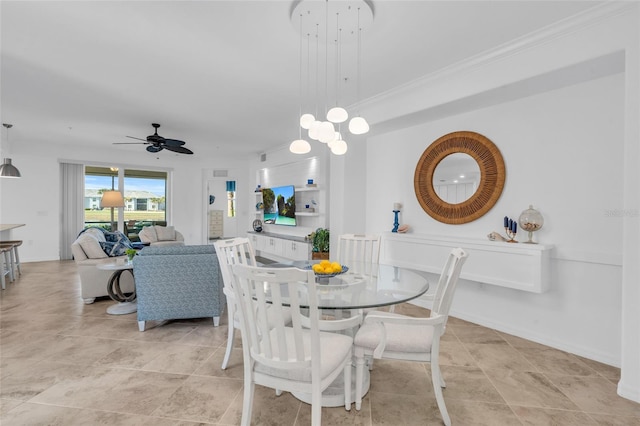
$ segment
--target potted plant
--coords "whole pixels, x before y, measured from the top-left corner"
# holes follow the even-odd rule
[[[128,257],[129,262],[131,262],[136,254],[137,252],[135,249],[131,248],[128,249],[127,248],[125,252]]]
[[[329,229],[323,228],[319,228],[311,234],[312,248],[312,259],[329,259],[330,243],[330,233]]]

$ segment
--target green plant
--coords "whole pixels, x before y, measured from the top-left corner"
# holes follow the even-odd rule
[[[329,252],[330,246],[330,233],[329,229],[323,228],[318,228],[314,233],[313,231],[311,235],[312,247],[312,252]]]
[[[136,254],[137,252],[135,249],[131,248],[130,249],[126,249],[125,252],[128,257],[129,260],[133,260],[133,258]]]

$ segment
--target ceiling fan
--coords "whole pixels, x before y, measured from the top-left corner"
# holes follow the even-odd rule
[[[165,138],[159,135],[157,130],[161,125],[153,122],[152,125],[155,129],[154,135],[150,135],[145,139],[129,136],[125,136],[132,139],[140,140],[144,142],[118,143],[113,144],[143,144],[150,145],[145,149],[149,152],[156,153],[164,149],[178,153],[185,154],[194,154],[190,149],[184,147],[185,142],[180,140]]]

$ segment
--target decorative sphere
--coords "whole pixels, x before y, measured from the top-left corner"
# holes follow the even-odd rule
[[[362,117],[355,117],[350,120],[349,125],[349,131],[353,134],[358,135],[367,133],[369,130],[369,126],[366,120]]]
[[[339,107],[335,107],[330,109],[327,113],[327,120],[334,123],[340,123],[344,122],[348,119],[348,115],[347,111],[343,108]]]
[[[308,113],[304,113],[300,118],[300,126],[304,129],[309,130],[311,123],[315,122],[315,118],[312,114]]]
[[[318,140],[319,134],[319,129],[321,122],[316,120],[311,123],[308,132],[309,137],[314,140]]]
[[[318,140],[323,143],[327,143],[335,139],[335,129],[333,123],[327,121],[323,121],[320,125],[318,129]]]
[[[311,148],[310,144],[306,140],[300,139],[299,140],[295,140],[291,143],[289,148],[291,153],[298,154],[305,154],[309,152],[310,152]]]
[[[342,155],[346,153],[348,148],[347,143],[343,140],[336,140],[338,141],[334,141],[331,147],[331,152],[336,155]]]
[[[533,232],[538,230],[542,228],[544,221],[543,217],[540,212],[534,209],[531,204],[528,209],[523,211],[519,217],[518,222],[521,229],[528,232]]]

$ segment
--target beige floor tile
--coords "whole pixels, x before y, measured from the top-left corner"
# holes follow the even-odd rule
[[[439,361],[440,365],[450,365],[470,367],[478,365],[476,361],[469,353],[462,343],[461,344],[457,339],[449,341],[441,341],[440,350],[440,359]]]
[[[212,356],[203,363],[195,372],[196,375],[219,377],[233,378],[242,380],[244,376],[244,369],[242,349],[232,349],[231,355],[226,369],[224,370],[221,368],[226,348],[224,347],[220,347],[216,349],[210,349],[215,351]]]
[[[518,351],[505,342],[500,343],[465,343],[464,346],[476,362],[479,367],[486,369],[491,369],[500,368],[519,371],[538,371],[531,362],[530,362]]]
[[[589,414],[592,419],[600,426],[640,426],[640,418],[636,417],[629,417],[619,416],[607,414]]]
[[[472,401],[454,400],[446,399],[447,408],[453,425],[478,426],[521,426],[520,421],[508,405],[504,404]]]
[[[584,357],[576,356],[578,359],[590,367],[601,375],[613,381],[617,384],[620,379],[620,368],[608,365],[594,360],[590,360]]]
[[[546,346],[538,343],[505,333],[500,331],[495,331],[499,335],[513,347],[519,349],[540,349],[549,348]]]
[[[141,370],[180,374],[191,374],[207,363],[209,359],[215,351],[215,349],[206,347],[191,346],[172,344],[166,344],[163,348],[160,354],[143,366]]]
[[[275,426],[294,425],[302,404],[304,404],[288,392],[284,392],[278,397],[273,389],[257,385],[255,387],[252,409],[251,425],[269,425]],[[225,425],[230,424],[239,425],[241,422],[243,402],[243,388],[238,393],[221,420],[220,423]]]
[[[548,348],[541,349],[537,348],[531,348],[523,352],[523,356],[530,362],[540,371],[546,374],[581,376],[598,376],[597,372],[579,359],[578,357],[568,353],[554,349]]]
[[[0,396],[4,398],[18,399],[26,401],[40,394],[55,385],[80,379],[87,373],[89,367],[83,366],[77,366],[47,361],[39,361],[28,364],[24,364],[14,370],[2,379],[2,383],[0,387]]]
[[[442,419],[435,400],[434,396],[416,395],[402,395],[391,393],[370,392],[368,396],[371,404],[371,418],[373,426],[382,425],[389,425],[394,426],[401,425],[405,426],[442,425]]]
[[[322,407],[322,423],[334,426],[352,425],[357,426],[367,426],[371,425],[371,413],[369,399],[368,397],[364,397],[362,402],[361,411],[355,410],[355,404],[351,404],[351,408],[348,412],[344,406],[326,408],[328,407]],[[302,402],[297,419],[295,424],[301,426],[311,425],[311,405]]]
[[[374,360],[374,366],[370,378],[371,383],[369,391],[389,393],[422,395],[432,393],[430,377],[427,373],[424,363],[381,359],[383,360]]]
[[[589,413],[600,414],[608,414],[620,416],[631,416],[640,418],[640,404],[628,400],[617,395],[616,390],[616,386],[607,379],[600,377],[585,377],[548,375],[549,379],[582,410]]]
[[[219,422],[226,412],[234,398],[242,391],[242,380],[197,376],[192,376],[184,380],[181,384],[171,395],[164,399],[163,403],[153,411],[153,415],[163,417],[202,422]]]
[[[576,411],[536,408],[528,407],[514,406],[512,408],[525,426],[546,426],[551,425],[574,426],[588,426],[597,424],[590,416],[585,413],[580,411]]]
[[[447,387],[443,389],[443,395],[447,401],[453,399],[506,404],[503,398],[481,369],[474,367],[467,367],[447,366],[441,365],[441,371]]]
[[[166,344],[155,342],[145,342],[121,340],[112,340],[112,350],[104,354],[95,364],[107,367],[134,368],[141,369],[146,365],[164,353],[167,347]]]
[[[549,380],[542,373],[530,372],[525,372],[497,369],[485,370],[485,373],[508,404],[536,407],[565,409],[572,410],[579,410],[579,408]]]
[[[224,345],[226,347],[228,327],[220,325],[219,327],[207,326],[195,328],[189,333],[182,337],[177,343],[186,345],[205,346],[216,348]]]
[[[18,406],[24,403],[24,401],[20,400],[1,398],[0,399],[0,424],[2,424],[2,418],[1,416]]]

